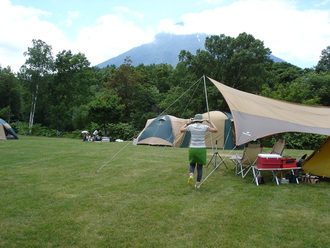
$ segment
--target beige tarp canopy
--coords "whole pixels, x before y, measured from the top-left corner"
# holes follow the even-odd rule
[[[279,133],[290,132],[299,132],[319,134],[330,136],[330,108],[298,104],[277,100],[248,93],[234,89],[209,78],[209,79],[219,90],[225,99],[231,111],[233,117],[236,135],[236,145],[241,145],[253,140]]]

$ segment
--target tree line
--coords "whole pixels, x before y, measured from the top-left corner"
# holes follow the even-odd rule
[[[129,139],[143,129],[147,119],[154,118],[162,113],[190,119],[196,113],[202,113],[207,111],[205,88],[207,93],[209,110],[230,111],[218,90],[209,83],[204,84],[200,77],[205,75],[234,88],[248,92],[291,102],[324,106],[330,106],[330,46],[321,51],[320,59],[315,67],[303,69],[288,63],[276,63],[270,59],[271,50],[265,47],[262,41],[254,38],[251,34],[242,33],[235,37],[230,37],[223,34],[210,36],[205,39],[205,50],[197,50],[195,55],[183,49],[178,55],[179,61],[176,67],[166,64],[139,65],[134,67],[130,58],[126,58],[120,67],[113,65],[103,68],[92,67],[83,53],[74,54],[69,50],[64,50],[53,56],[52,46],[41,40],[33,40],[31,45],[24,54],[26,60],[17,73],[13,73],[10,67],[4,68],[0,67],[0,117],[12,124],[20,134],[40,134],[50,136],[55,135],[56,130],[67,136],[77,137],[82,130],[92,130],[98,127],[103,135],[124,139]]]

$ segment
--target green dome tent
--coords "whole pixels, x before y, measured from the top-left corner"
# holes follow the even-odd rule
[[[0,140],[19,139],[18,138],[18,137],[14,130],[11,127],[7,122],[2,119],[0,119]]]
[[[185,147],[189,147],[190,137],[190,133],[181,133],[180,128],[189,120],[179,118],[169,115],[164,115],[156,118],[147,120],[146,126],[137,137],[137,145],[157,145],[162,146]],[[211,119],[218,129],[220,131],[216,133],[208,133],[205,138],[205,141],[207,148],[217,147],[227,149],[232,149],[235,147],[233,130],[232,129],[232,122],[230,114],[219,111],[210,111],[210,113],[204,113],[203,116],[204,119]]]

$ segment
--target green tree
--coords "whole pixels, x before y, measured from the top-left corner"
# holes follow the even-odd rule
[[[205,46],[206,51],[202,50],[197,50],[196,55],[192,55],[189,51],[181,51],[179,55],[179,65],[182,64],[199,78],[204,74],[234,88],[249,92],[260,92],[262,85],[266,82],[269,77],[268,69],[273,62],[269,57],[271,52],[269,48],[265,48],[263,42],[246,33],[241,33],[235,38],[223,35],[206,37]],[[228,110],[225,102],[219,99],[219,93],[212,84],[207,89],[209,97],[210,109],[215,109]],[[205,106],[205,100],[203,94],[200,94],[199,100],[195,99],[197,106]]]
[[[146,66],[142,64],[135,68],[140,73],[142,77],[140,81],[136,86],[133,94],[133,98],[129,105],[132,110],[130,115],[132,123],[136,128],[141,129],[145,126],[145,120],[156,117],[163,111],[158,104],[166,95],[173,85],[173,79],[172,75],[174,70],[171,65],[163,64],[154,64]]]
[[[9,123],[10,121],[13,116],[13,115],[9,106],[2,108],[0,108],[0,118],[8,121]]]
[[[325,72],[325,71],[329,72],[330,70],[330,46],[327,46],[327,48],[323,50],[322,49],[321,57],[316,67],[316,71],[319,72]]]
[[[152,65],[145,66],[143,65],[139,65],[139,66],[135,68],[142,73],[143,77],[143,81],[142,79],[144,85],[148,84],[148,86],[153,86],[157,88],[159,93],[165,93],[170,89],[172,85],[172,81],[171,79],[173,72],[174,69],[172,65],[166,64],[154,64]]]
[[[179,60],[185,62],[196,75],[200,76],[204,75],[209,76],[225,84],[238,89],[250,92],[260,90],[262,85],[267,77],[268,77],[267,68],[272,62],[269,56],[271,52],[269,48],[265,48],[263,42],[246,33],[241,33],[235,38],[223,35],[207,37],[205,41],[205,51],[198,50],[195,56],[192,55],[188,52],[184,51],[180,52]]]
[[[51,114],[51,126],[56,129],[69,131],[75,129],[76,123],[76,117],[78,117],[82,106],[88,103],[93,97],[91,86],[97,84],[95,74],[92,68],[89,67],[90,63],[83,53],[74,54],[70,51],[63,50],[57,54],[55,62],[56,73],[54,77],[54,80],[50,88],[52,101]]]
[[[324,72],[316,73],[315,71],[311,71],[307,73],[304,73],[299,77],[292,81],[286,82],[277,82],[271,87],[268,85],[264,85],[262,92],[262,95],[268,97],[287,101],[292,102],[305,104],[314,105],[330,106],[330,101],[328,96],[330,89],[330,77],[329,73]],[[290,77],[295,77],[293,72]],[[274,79],[276,76],[274,73]]]
[[[10,67],[4,68],[0,67],[0,112],[0,116],[8,121],[12,118],[16,118],[15,119],[19,118],[20,114],[20,108],[21,104],[20,93],[18,85],[18,81],[13,72],[12,72]]]
[[[330,88],[330,73],[328,72],[321,72],[317,73],[314,71],[311,72],[306,74],[305,76],[301,77],[301,81],[308,85],[308,88],[310,97],[313,97],[318,99],[317,103],[323,106],[330,106],[330,100],[329,96]]]
[[[45,85],[49,83],[50,75],[52,73],[53,63],[52,51],[52,47],[41,40],[32,39],[33,47],[29,48],[27,52],[24,52],[24,56],[28,57],[25,63],[20,70],[19,76],[28,95],[31,102],[30,106],[29,117],[29,129],[31,129],[33,125],[36,111],[37,104],[39,96],[45,99],[45,95],[39,93],[46,87]],[[40,106],[43,107],[44,105]]]
[[[260,93],[264,96],[285,101],[306,104],[313,105],[317,105],[319,101],[319,100],[318,96],[311,94],[310,87],[310,85],[306,82],[301,82],[299,79],[298,81],[279,84],[277,84],[273,87],[271,88],[267,86],[264,86],[262,92]]]
[[[93,122],[97,124],[102,128],[105,135],[107,135],[107,131],[106,129],[107,125],[111,124],[115,124],[121,121],[123,110],[125,106],[121,104],[120,103],[120,98],[116,95],[109,94],[105,94],[105,95],[99,97],[95,99],[89,103],[89,117],[92,121]]]
[[[173,115],[182,118],[188,118],[194,116],[195,113],[201,113],[207,111],[204,91],[204,83],[201,77],[197,78],[197,77],[184,62],[180,62],[170,73],[167,77],[168,90],[160,94],[158,98],[158,102],[157,106],[159,110],[158,114],[162,113],[167,114]]]
[[[103,83],[104,83],[108,82],[116,69],[116,67],[115,65],[111,65],[103,68],[99,68],[95,67],[94,69],[96,70],[98,80]]]
[[[135,89],[132,99],[127,106],[130,108],[130,119],[129,123],[131,123],[136,128],[141,130],[145,125],[145,121],[148,119],[153,118],[159,114],[159,109],[157,106],[159,99],[159,93],[156,87],[151,86],[149,87],[145,87],[141,84],[138,84]]]
[[[270,76],[268,81],[267,79],[267,83],[269,87],[272,87],[276,85],[276,84],[280,84],[292,82],[299,78],[303,76],[305,72],[300,68],[291,64],[285,62],[281,62],[281,63],[273,63],[269,70],[270,72]]]
[[[130,107],[130,103],[134,97],[134,93],[138,84],[140,84],[142,80],[142,76],[140,72],[134,68],[131,64],[132,62],[130,58],[126,58],[123,64],[119,68],[115,70],[111,77],[109,81],[105,83],[105,87],[110,90],[116,94],[122,99],[122,103],[125,105],[124,116],[123,122],[130,122],[130,115],[132,111]]]

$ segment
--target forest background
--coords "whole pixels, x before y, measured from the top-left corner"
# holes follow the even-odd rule
[[[179,63],[174,67],[168,64],[157,64],[132,66],[131,60],[128,56],[118,68],[114,65],[103,68],[93,67],[83,53],[74,54],[69,50],[63,50],[53,57],[52,46],[41,40],[34,40],[25,53],[26,61],[15,74],[10,67],[4,68],[0,67],[0,118],[5,120],[21,135],[56,136],[56,131],[60,132],[62,137],[79,138],[82,130],[100,129],[102,135],[128,140],[136,136],[145,126],[147,119],[154,118],[162,114],[167,114],[182,118],[191,118],[197,113],[207,112],[207,107],[203,81],[194,84],[205,75],[236,89],[264,96],[296,103],[323,106],[330,106],[330,45],[321,51],[320,59],[315,67],[303,69],[288,63],[276,63],[270,59],[271,49],[265,47],[262,41],[254,38],[252,34],[242,33],[235,37],[230,37],[223,34],[210,36],[205,39],[205,50],[197,50],[195,55],[183,49],[178,55]],[[284,135],[286,139],[297,148],[313,149],[322,142],[324,136],[311,134],[289,133]],[[218,90],[210,83],[206,83],[209,110],[229,111],[228,106]]]

